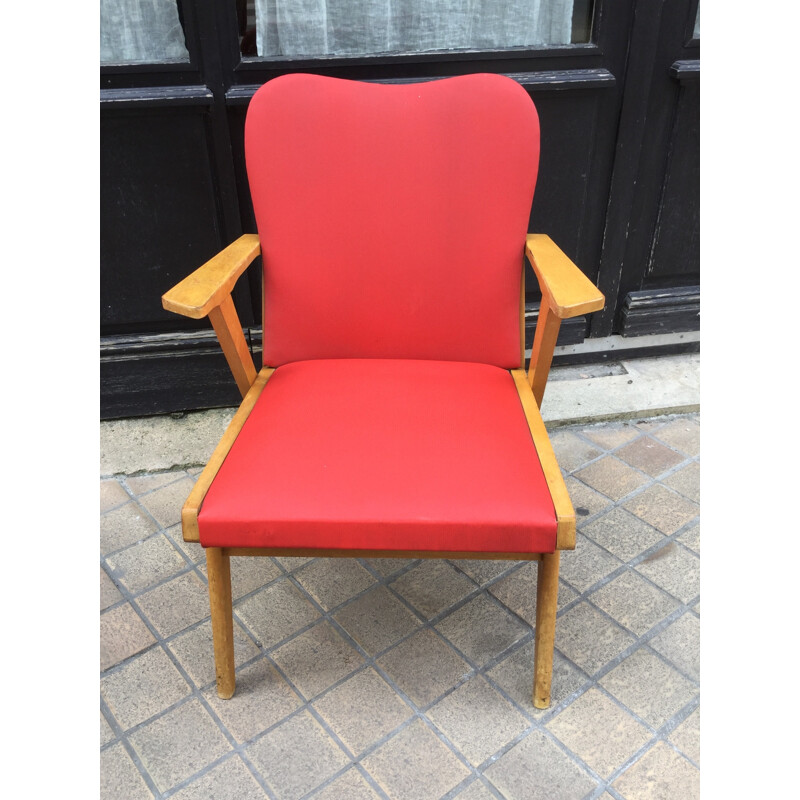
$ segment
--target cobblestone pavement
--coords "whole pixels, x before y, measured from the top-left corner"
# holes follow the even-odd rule
[[[536,583],[536,563],[484,561],[258,558],[232,559],[237,690],[231,701],[218,700],[215,690],[205,562],[202,547],[181,542],[179,511],[201,469],[100,478],[101,797],[112,798],[360,799],[506,798],[512,800],[603,798],[691,800],[699,795],[699,430],[699,414],[560,428],[550,434],[579,519],[577,550],[562,554],[552,705],[542,712],[531,704]]]

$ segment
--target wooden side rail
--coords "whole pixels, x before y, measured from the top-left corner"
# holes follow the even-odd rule
[[[518,369],[511,372],[548,487],[553,503],[557,521],[556,550],[574,550],[576,541],[576,521],[575,512],[567,488],[541,416],[525,374],[524,370]]]
[[[244,271],[261,252],[259,239],[256,234],[245,234],[239,238],[163,295],[162,302],[164,309],[195,319],[209,317],[243,398],[255,380],[257,373],[231,297],[233,286]]]
[[[228,426],[225,432],[195,484],[181,511],[182,530],[184,541],[200,543],[198,518],[205,496],[251,412],[274,370],[265,367],[260,372]]]
[[[528,234],[526,238],[526,255],[537,277],[542,295],[542,301],[535,331],[528,377],[537,405],[541,406],[545,387],[562,319],[578,316],[602,309],[606,300],[597,288],[548,236],[543,234]]]

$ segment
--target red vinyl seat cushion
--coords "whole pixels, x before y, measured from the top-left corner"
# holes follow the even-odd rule
[[[293,362],[279,367],[270,378],[207,493],[197,520],[203,546],[478,552],[553,552],[556,540],[556,520],[553,504],[511,374],[502,368],[486,364],[418,360],[334,359]]]

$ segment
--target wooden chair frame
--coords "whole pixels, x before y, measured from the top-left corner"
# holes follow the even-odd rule
[[[213,639],[218,696],[229,699],[235,691],[235,678],[230,556],[396,557],[537,560],[538,570],[534,666],[533,705],[538,708],[549,707],[557,604],[560,551],[575,548],[575,514],[539,410],[543,397],[561,321],[604,308],[604,296],[545,234],[528,234],[524,251],[537,277],[543,295],[527,375],[524,368],[524,269],[520,305],[521,367],[511,371],[554,504],[557,520],[557,544],[553,554],[361,550],[206,548]],[[161,300],[165,309],[195,319],[209,317],[239,389],[244,399],[182,509],[182,529],[185,542],[200,542],[198,517],[205,495],[274,370],[267,366],[257,372],[230,294],[236,281],[261,251],[258,235],[246,233],[166,293]]]

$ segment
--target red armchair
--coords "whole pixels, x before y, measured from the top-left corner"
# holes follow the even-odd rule
[[[206,548],[218,694],[229,698],[235,690],[229,557],[271,555],[524,559],[539,561],[533,703],[541,708],[549,706],[560,550],[575,547],[575,515],[539,411],[561,319],[601,309],[604,297],[545,235],[526,235],[539,160],[539,119],[526,91],[511,79],[495,75],[473,75],[415,84],[377,85],[310,75],[288,75],[271,80],[252,97],[244,130],[247,167],[259,235],[244,235],[163,296],[164,308],[194,318],[209,316],[244,400],[182,510],[183,535]],[[235,281],[259,253],[264,263],[264,368],[256,371],[230,296]],[[543,295],[529,370],[524,371],[524,251],[532,264]]]

